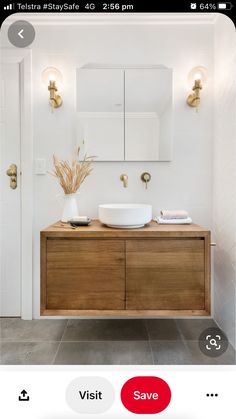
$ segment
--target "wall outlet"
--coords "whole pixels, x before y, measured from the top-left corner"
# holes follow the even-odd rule
[[[46,159],[36,159],[35,162],[35,174],[40,175],[45,175],[47,173],[46,166]]]

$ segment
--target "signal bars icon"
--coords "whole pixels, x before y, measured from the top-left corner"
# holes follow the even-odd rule
[[[14,8],[14,4],[11,4],[4,6],[4,10],[13,10]]]

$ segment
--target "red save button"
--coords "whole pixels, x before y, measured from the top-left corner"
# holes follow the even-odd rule
[[[151,376],[138,376],[130,379],[126,382],[122,388],[121,393],[121,398],[122,402],[126,409],[133,413],[140,414],[154,414],[159,413],[166,409],[170,402],[171,398],[171,391],[169,385],[162,379],[157,377]]]

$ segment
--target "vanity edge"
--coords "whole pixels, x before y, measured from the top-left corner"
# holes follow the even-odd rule
[[[205,237],[210,235],[210,230],[196,224],[183,225],[161,225],[153,220],[142,228],[132,229],[123,229],[111,228],[104,225],[98,220],[94,219],[89,226],[80,226],[74,229],[71,226],[59,221],[47,227],[41,231],[41,236],[54,237],[61,237],[102,238],[121,238],[154,237],[154,238],[163,236],[164,237]]]

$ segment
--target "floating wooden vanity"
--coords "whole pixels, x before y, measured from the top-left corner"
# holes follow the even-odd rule
[[[159,225],[154,221],[140,229],[110,229],[94,219],[89,227],[81,227],[74,229],[59,222],[47,228],[41,232],[41,315],[92,316],[191,316],[201,315],[210,315],[210,231],[194,224],[190,225]]]

